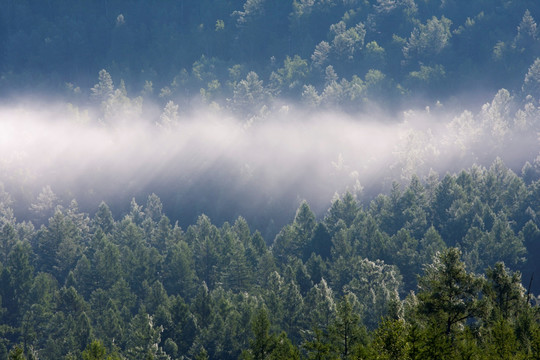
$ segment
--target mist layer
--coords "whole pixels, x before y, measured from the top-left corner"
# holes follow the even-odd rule
[[[344,114],[336,111],[314,112],[292,106],[284,106],[257,119],[246,122],[223,111],[207,108],[184,114],[168,124],[160,123],[158,114],[154,118],[122,117],[105,123],[75,108],[62,105],[46,107],[13,106],[0,109],[0,181],[19,192],[29,202],[42,187],[48,185],[67,202],[71,198],[82,199],[94,205],[102,200],[128,202],[131,197],[142,196],[154,192],[162,197],[166,207],[188,222],[202,212],[224,220],[233,220],[237,215],[264,217],[259,224],[281,216],[286,222],[301,200],[307,200],[319,214],[326,210],[334,194],[349,191],[359,198],[388,189],[393,181],[406,182],[413,175],[423,177],[432,171],[440,173],[456,171],[473,164],[488,165],[497,157],[501,157],[509,166],[518,169],[527,161],[533,161],[538,153],[538,141],[536,136],[537,108],[533,103],[515,112],[501,112],[504,95],[499,93],[477,113],[466,111],[455,115],[442,108],[408,111],[395,118],[388,118],[379,113],[356,115]]]

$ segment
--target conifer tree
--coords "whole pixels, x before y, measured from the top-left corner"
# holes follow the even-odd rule
[[[419,311],[430,319],[440,322],[443,331],[442,335],[449,339],[452,333],[457,330],[457,325],[481,315],[480,291],[483,284],[482,279],[466,271],[464,263],[460,260],[461,252],[456,248],[449,248],[435,257],[433,263],[426,266],[424,272],[424,276],[420,278],[418,287]]]
[[[360,322],[360,318],[354,306],[357,301],[354,295],[350,294],[345,294],[337,305],[336,317],[329,328],[332,341],[332,347],[335,355],[343,359],[352,359],[359,346],[361,346],[365,342],[366,332]]]

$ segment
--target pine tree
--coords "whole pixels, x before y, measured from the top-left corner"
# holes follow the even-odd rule
[[[309,324],[310,328],[319,330],[323,333],[326,334],[329,327],[336,314],[336,306],[333,292],[326,282],[323,277],[320,282],[320,283],[314,286],[309,292],[306,297],[305,315],[308,320],[307,323]]]
[[[466,271],[464,263],[460,260],[461,252],[456,248],[449,248],[435,257],[433,263],[425,267],[424,276],[420,278],[418,288],[419,312],[440,323],[443,329],[442,335],[449,339],[453,332],[457,330],[457,326],[468,320],[473,319],[481,314],[481,303],[479,298],[482,285],[482,279]]]
[[[408,353],[407,334],[407,324],[401,319],[395,319],[386,318],[379,325],[374,334],[374,339],[371,345],[371,349],[375,358],[379,360],[404,360],[409,359]]]
[[[355,297],[351,294],[345,294],[338,303],[336,316],[329,329],[332,342],[332,346],[334,353],[342,359],[352,359],[354,354],[359,346],[364,342],[367,335],[365,330],[360,323],[360,315],[354,310]]]
[[[144,306],[141,306],[138,313],[131,321],[129,325],[128,336],[126,346],[126,352],[128,359],[138,360],[150,358],[153,359],[160,353],[159,343],[160,343],[162,328],[158,327],[154,327],[153,317],[147,314]]]
[[[114,227],[114,221],[112,213],[108,206],[105,202],[101,202],[93,220],[93,227],[98,227],[99,226],[104,233],[108,235],[111,234]]]
[[[29,211],[35,214],[35,217],[38,223],[42,223],[48,218],[53,215],[56,210],[57,205],[59,200],[55,193],[52,191],[51,187],[47,185],[42,190],[37,197],[36,202],[31,204]]]
[[[2,306],[7,307],[7,317],[12,321],[8,322],[12,325],[18,325],[29,305],[27,301],[34,277],[34,269],[31,263],[32,250],[29,243],[18,241],[14,246],[8,257],[7,267],[2,272]]]
[[[299,360],[301,359],[299,350],[293,345],[291,341],[287,336],[286,332],[282,332],[275,340],[275,344],[273,349],[268,358],[270,360]]]
[[[520,312],[527,308],[526,292],[521,282],[521,274],[518,272],[513,272],[508,269],[503,262],[497,262],[494,267],[486,269],[486,281],[484,293],[487,299],[491,304],[495,317],[496,318],[500,317],[504,319],[516,319]]]
[[[102,360],[106,359],[106,355],[107,351],[103,344],[99,341],[95,340],[88,344],[86,348],[82,353],[82,359],[85,360]]]
[[[3,265],[8,263],[8,256],[12,248],[16,243],[18,239],[18,235],[15,229],[12,224],[6,223],[2,228],[0,235],[0,257],[1,255],[0,261]]]
[[[275,346],[276,340],[275,336],[270,334],[270,322],[266,308],[264,306],[260,306],[255,313],[252,324],[252,330],[254,337],[250,342],[249,358],[256,360],[264,360],[269,358],[269,355],[273,350]]]
[[[112,79],[110,74],[104,69],[99,71],[98,83],[91,89],[92,95],[97,101],[101,102],[105,101],[112,96],[114,91],[114,87]]]

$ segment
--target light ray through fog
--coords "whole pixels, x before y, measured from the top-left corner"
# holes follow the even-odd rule
[[[258,187],[280,190],[296,185],[300,192],[318,183],[327,184],[338,177],[360,174],[363,180],[369,179],[371,171],[385,165],[392,153],[393,147],[398,138],[398,128],[393,125],[382,125],[366,120],[359,122],[345,116],[327,114],[299,120],[295,115],[275,120],[269,119],[246,128],[242,122],[229,118],[221,118],[213,113],[197,114],[182,120],[176,127],[167,130],[159,129],[146,122],[138,120],[113,126],[74,123],[66,114],[27,110],[22,111],[4,110],[1,125],[2,141],[0,145],[3,168],[8,173],[18,169],[45,183],[70,183],[82,178],[96,177],[95,188],[106,187],[99,175],[144,185],[156,179],[190,178],[219,169],[229,168],[228,174],[236,174],[236,179],[222,179],[225,186],[232,180],[245,183],[256,177]],[[328,189],[331,193],[340,189]]]
[[[488,165],[497,155],[508,161],[509,166],[520,167],[538,151],[536,135],[508,134],[497,140],[481,117],[466,113],[454,117],[443,113],[432,114],[427,111],[407,112],[399,119],[389,119],[379,114],[353,116],[331,111],[316,114],[292,107],[246,126],[245,122],[217,110],[201,110],[182,117],[176,125],[165,129],[148,120],[138,119],[121,119],[105,125],[96,120],[81,123],[70,109],[62,105],[36,109],[26,106],[0,109],[0,156],[1,182],[14,184],[33,195],[43,186],[50,185],[55,192],[78,198],[80,193],[91,194],[95,203],[113,196],[129,197],[151,192],[162,193],[173,206],[193,207],[195,212],[218,212],[216,204],[222,203],[220,210],[231,214],[219,214],[223,219],[232,220],[232,216],[251,211],[253,206],[279,208],[281,204],[296,204],[304,198],[319,212],[326,210],[334,193],[347,190],[357,192],[363,187],[384,190],[394,180],[405,181],[414,174],[425,176],[431,168],[441,173],[469,167],[476,161]]]

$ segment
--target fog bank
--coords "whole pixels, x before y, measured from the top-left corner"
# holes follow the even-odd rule
[[[3,106],[0,110],[0,179],[16,199],[20,215],[47,184],[66,204],[74,197],[85,211],[94,212],[101,199],[117,209],[127,209],[133,196],[141,203],[152,191],[162,198],[166,211],[183,225],[192,223],[199,214],[206,213],[216,222],[232,221],[241,214],[269,235],[291,218],[301,200],[307,200],[320,217],[327,209],[334,194],[350,191],[361,200],[367,201],[371,195],[388,190],[393,181],[405,183],[415,174],[422,178],[432,171],[442,174],[470,167],[474,163],[487,166],[498,156],[510,167],[519,170],[526,161],[533,161],[538,154],[538,107],[532,102],[518,108],[502,89],[492,101],[475,112],[453,113],[440,104],[424,109],[405,112],[393,119],[379,113],[352,115],[336,111],[314,112],[294,106],[282,106],[250,121],[236,118],[225,111],[210,107],[183,113],[165,121],[164,113],[142,117],[124,112],[116,118],[100,119],[96,109],[80,109],[63,104],[35,107],[27,105]]]

